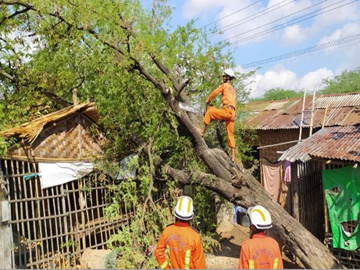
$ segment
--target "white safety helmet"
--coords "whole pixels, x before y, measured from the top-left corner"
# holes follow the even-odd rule
[[[224,69],[223,75],[227,75],[233,78],[235,78],[235,74],[233,70],[231,69],[226,69],[225,71]]]
[[[250,207],[247,211],[248,214],[250,218],[251,224],[255,226],[258,230],[259,229],[263,230],[272,228],[272,221],[270,213],[263,207],[258,205],[254,207]]]
[[[187,196],[180,196],[178,200],[176,205],[175,212],[175,217],[182,220],[190,220],[192,219],[194,215],[194,211],[193,202],[192,198],[191,198]]]

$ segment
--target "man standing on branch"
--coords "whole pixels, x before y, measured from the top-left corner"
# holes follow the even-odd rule
[[[204,125],[203,129],[198,129],[201,136],[205,136],[204,135],[207,125],[213,120],[225,120],[228,142],[231,152],[231,160],[235,162],[235,148],[234,127],[236,111],[236,94],[230,82],[236,77],[232,69],[226,69],[222,75],[223,83],[216,89],[210,94],[207,100],[207,105],[209,105],[213,98],[220,93],[222,94],[222,102],[223,108],[219,109],[211,106],[206,106],[208,107],[204,118]]]
[[[256,206],[248,209],[248,214],[250,218],[251,223],[250,228],[250,239],[245,241],[241,245],[241,249],[239,265],[239,269],[283,269],[283,263],[280,249],[278,243],[273,238],[266,236],[266,230],[272,228],[272,220],[270,214],[264,207],[260,206]]]
[[[194,215],[193,208],[193,200],[187,196],[182,196],[178,199],[175,211],[175,216],[176,222],[166,227],[160,238],[154,254],[159,264],[162,269],[206,269],[205,257],[203,248],[199,233],[188,224]]]

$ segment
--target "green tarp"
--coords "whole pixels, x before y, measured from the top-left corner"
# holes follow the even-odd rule
[[[341,169],[327,170],[323,170],[322,173],[323,184],[329,212],[329,216],[333,237],[333,247],[352,251],[357,249],[360,245],[360,235],[359,226],[358,224],[353,233],[350,233],[346,222],[359,222],[360,214],[360,168],[355,169],[350,166]]]

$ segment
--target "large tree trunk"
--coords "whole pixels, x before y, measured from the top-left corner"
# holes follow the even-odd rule
[[[247,208],[259,204],[265,206],[271,214],[273,221],[273,229],[279,236],[292,253],[298,257],[305,267],[319,269],[340,268],[342,266],[332,255],[326,247],[297,221],[288,214],[278,203],[274,201],[259,183],[249,173],[244,173],[245,182],[241,183],[232,182],[232,184],[220,178],[214,180],[212,175],[203,173],[197,174],[194,179],[190,173],[171,168],[167,168],[167,173],[175,179],[184,184],[198,184],[203,185],[207,188],[216,192],[226,199],[236,204]]]
[[[274,221],[275,229],[289,249],[297,256],[306,267],[313,268],[335,268],[341,266],[326,247],[310,233],[298,222],[289,215],[280,205],[273,201],[260,184],[249,173],[242,170],[231,162],[228,156],[224,151],[217,149],[209,149],[204,140],[197,131],[193,118],[179,108],[178,101],[181,100],[186,102],[186,95],[183,90],[190,80],[179,81],[169,68],[163,64],[156,53],[149,51],[149,56],[155,68],[155,66],[167,77],[169,82],[173,85],[175,91],[169,91],[162,77],[157,78],[148,68],[149,64],[130,50],[130,46],[116,42],[109,41],[101,36],[97,29],[90,26],[77,25],[72,21],[67,21],[66,18],[61,16],[59,12],[47,13],[40,10],[25,1],[0,1],[3,5],[24,7],[26,11],[37,12],[42,16],[46,15],[58,19],[60,23],[64,23],[69,27],[79,31],[83,31],[86,35],[90,35],[99,40],[103,45],[116,52],[128,60],[132,68],[136,68],[143,77],[154,85],[162,94],[165,100],[194,141],[194,146],[198,154],[211,171],[216,175],[217,179],[214,180],[214,175],[204,174],[197,175],[196,179],[192,179],[191,175],[184,172],[169,168],[168,173],[173,177],[184,183],[201,184],[214,191],[230,201],[245,207],[253,206],[257,204],[263,205],[270,211]],[[127,37],[131,35],[135,41],[138,37],[132,30],[131,24],[127,23],[120,15],[121,27]],[[9,77],[0,70],[0,75],[4,76],[8,79],[12,79]]]
[[[161,92],[178,119],[191,135],[194,142],[194,146],[198,154],[208,167],[217,177],[214,181],[214,175],[195,172],[196,177],[192,178],[190,174],[170,168],[166,169],[169,175],[183,183],[196,184],[203,185],[209,189],[214,191],[226,199],[238,205],[245,207],[253,206],[258,204],[266,207],[270,212],[273,218],[275,232],[279,234],[280,238],[284,241],[285,245],[294,253],[307,268],[344,268],[343,266],[319,240],[308,231],[297,221],[292,217],[277,203],[272,199],[266,191],[250,173],[240,168],[238,165],[231,162],[229,156],[223,151],[219,149],[212,149],[208,148],[204,140],[197,131],[197,128],[187,113],[179,108],[178,101],[175,97],[176,93],[181,93],[183,87],[179,87],[180,83],[176,82],[174,78],[164,66],[154,57],[154,62],[164,74],[170,78],[176,91],[175,94],[157,83],[153,83]],[[155,79],[146,73],[141,73],[151,81]],[[179,95],[177,95],[183,101],[187,101]]]

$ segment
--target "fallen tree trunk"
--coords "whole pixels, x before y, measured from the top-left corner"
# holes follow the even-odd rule
[[[244,173],[246,181],[241,183],[234,181],[230,183],[220,178],[214,179],[213,175],[197,172],[194,176],[190,173],[170,168],[166,168],[167,173],[173,178],[184,184],[192,184],[201,185],[219,194],[226,199],[236,204],[247,208],[258,204],[266,207],[271,214],[273,221],[273,229],[280,237],[284,243],[290,250],[295,255],[299,258],[306,268],[321,269],[339,268],[343,267],[324,245],[298,222],[293,218],[282,208],[270,196],[258,182],[248,173]]]
[[[47,5],[39,5],[26,1],[0,1],[0,3],[6,6],[18,8],[38,14],[41,19],[45,16],[58,20],[57,24],[65,24],[69,30],[83,32],[84,37],[93,37],[105,47],[117,54],[124,63],[128,63],[128,71],[135,74],[132,70],[137,70],[140,77],[151,83],[154,87],[160,91],[165,101],[192,139],[194,147],[200,157],[214,175],[201,173],[193,179],[190,174],[172,169],[168,170],[169,174],[183,183],[200,184],[216,192],[228,200],[245,207],[261,204],[269,209],[273,217],[276,231],[288,246],[307,268],[328,268],[341,267],[326,247],[322,244],[299,223],[295,220],[279,205],[273,201],[263,188],[251,175],[232,163],[224,151],[209,148],[197,130],[194,117],[189,117],[189,114],[179,108],[179,101],[186,102],[187,98],[184,89],[189,83],[189,79],[184,79],[181,73],[177,74],[173,67],[167,67],[162,61],[162,49],[157,50],[153,45],[147,47],[148,41],[144,42],[134,29],[135,21],[127,21],[122,15],[123,10],[119,10],[119,17],[109,25],[117,25],[122,33],[124,38],[112,31],[110,36],[101,32],[104,27],[95,27],[87,23],[81,23],[76,19],[79,11],[75,8],[76,16],[71,16],[71,9],[66,9],[66,14],[58,10],[54,11],[46,8]],[[174,91],[169,90],[169,85],[173,85]],[[115,40],[109,37],[116,36]],[[10,77],[3,74],[8,80]],[[96,42],[94,46],[99,46]]]

